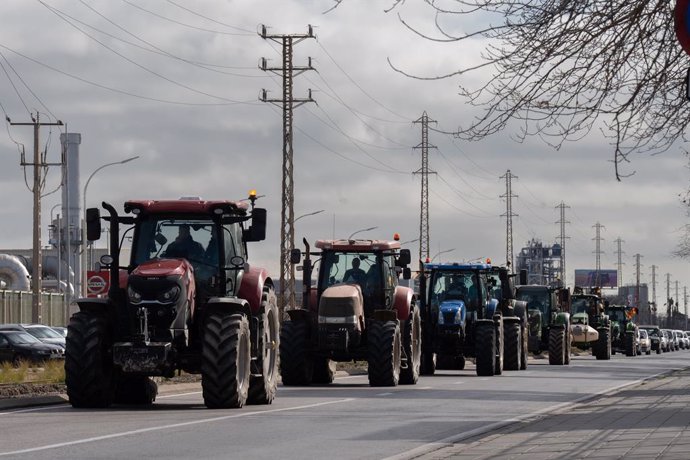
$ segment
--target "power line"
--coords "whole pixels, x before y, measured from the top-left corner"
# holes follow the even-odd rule
[[[246,35],[253,35],[254,31],[236,26],[231,25],[217,20],[201,14],[195,11],[181,5],[171,0],[167,0],[167,2],[177,7],[194,15],[215,23],[232,29],[241,31],[246,33]]]

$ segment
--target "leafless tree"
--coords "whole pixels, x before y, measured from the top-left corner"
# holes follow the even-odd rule
[[[634,153],[656,154],[665,151],[682,139],[690,117],[689,106],[684,98],[684,80],[690,61],[677,42],[673,25],[673,2],[659,0],[424,0],[436,15],[434,35],[423,33],[405,17],[403,9],[404,0],[392,0],[388,11],[394,11],[405,26],[424,39],[473,46],[477,39],[488,39],[482,62],[473,67],[461,68],[446,75],[425,76],[411,73],[391,61],[394,69],[413,78],[424,79],[460,78],[479,69],[489,69],[491,77],[478,87],[468,87],[461,83],[460,92],[472,104],[481,108],[481,114],[468,125],[459,127],[457,135],[463,139],[477,140],[504,130],[510,122],[519,121],[517,139],[524,140],[526,136],[537,135],[550,145],[558,148],[566,141],[580,139],[595,129],[600,129],[611,141],[615,174],[618,180],[630,174],[620,167]],[[455,31],[469,23],[486,25],[459,34]],[[335,8],[344,0],[334,0]],[[462,20],[475,17],[474,22]]]

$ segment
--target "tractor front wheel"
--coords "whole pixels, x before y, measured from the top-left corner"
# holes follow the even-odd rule
[[[110,348],[110,340],[106,320],[101,316],[86,312],[77,312],[72,317],[68,326],[68,334],[66,340],[65,369],[65,379],[69,401],[74,408],[103,408],[111,405],[115,391],[115,375]]]
[[[416,384],[419,380],[421,360],[421,342],[422,334],[420,314],[418,308],[413,308],[410,317],[405,324],[405,333],[403,339],[403,345],[406,358],[406,366],[401,368],[399,384]]]
[[[556,327],[551,327],[549,330],[549,365],[565,365],[565,344],[566,334],[564,328]]]
[[[519,322],[516,321],[504,322],[504,368],[507,370],[520,370],[521,365],[522,349],[521,327]]]
[[[222,312],[216,312],[208,315],[205,324],[202,348],[202,393],[205,405],[209,408],[238,408],[244,406],[248,397],[251,362],[251,343],[249,321],[245,315]]]
[[[493,376],[495,372],[496,360],[496,344],[495,329],[493,321],[486,321],[484,320],[477,323],[475,330],[475,340],[476,372],[478,376]]]
[[[596,343],[596,360],[610,360],[612,352],[610,330],[609,328],[603,328],[598,330],[599,335],[599,339]]]
[[[372,321],[367,334],[368,348],[368,375],[370,386],[397,386],[399,382],[401,366],[401,334],[399,322],[396,320],[392,321]]]
[[[263,291],[262,298],[262,306],[259,321],[260,329],[258,333],[258,354],[256,358],[256,369],[258,373],[250,377],[248,396],[248,404],[271,404],[275,397],[279,370],[278,365],[279,333],[279,325],[278,310],[273,286],[266,286]]]
[[[625,344],[626,356],[630,357],[635,356],[637,354],[634,341],[634,335],[631,333],[626,333],[625,336]]]
[[[314,372],[314,360],[307,355],[309,339],[309,325],[306,321],[300,320],[294,321],[285,321],[282,325],[280,336],[280,368],[283,386],[293,386],[308,385],[312,383]]]

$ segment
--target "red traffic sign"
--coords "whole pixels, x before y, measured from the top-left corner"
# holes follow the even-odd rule
[[[87,297],[96,297],[100,295],[104,294],[108,291],[110,282],[109,272],[105,271],[87,271]]]
[[[677,0],[674,12],[674,26],[677,38],[686,53],[690,54],[690,0]]]

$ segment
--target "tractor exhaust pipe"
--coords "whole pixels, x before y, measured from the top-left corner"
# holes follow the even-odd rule
[[[117,212],[113,206],[106,202],[102,202],[102,207],[111,215],[108,219],[110,224],[110,230],[109,234],[110,240],[111,256],[113,260],[110,266],[110,286],[108,294],[110,298],[115,298],[118,294],[120,289],[119,270],[120,262],[119,233],[119,217]]]

